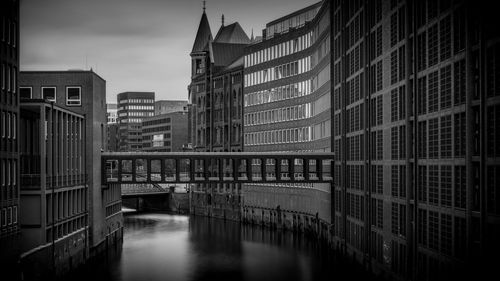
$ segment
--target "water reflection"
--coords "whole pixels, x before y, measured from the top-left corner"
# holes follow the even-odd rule
[[[93,268],[89,276],[79,276],[86,280],[149,280],[153,281],[160,280],[271,280],[275,281],[284,280],[345,280],[372,279],[359,269],[354,269],[335,257],[324,245],[312,241],[301,236],[258,228],[243,226],[235,222],[210,219],[202,217],[193,217],[163,214],[127,214],[125,218],[125,231],[123,248],[117,257],[111,258],[105,263]]]

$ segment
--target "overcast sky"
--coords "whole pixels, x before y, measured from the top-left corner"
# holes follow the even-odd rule
[[[21,0],[21,70],[49,70],[92,69],[107,81],[107,103],[116,103],[116,94],[125,91],[155,91],[157,100],[164,99],[187,99],[187,86],[190,81],[190,54],[202,12],[202,0],[27,0]],[[320,0],[207,0],[206,11],[214,37],[221,24],[221,14],[224,14],[226,24],[238,21],[250,37],[252,27],[255,36],[260,35],[266,23],[294,11],[315,3]]]

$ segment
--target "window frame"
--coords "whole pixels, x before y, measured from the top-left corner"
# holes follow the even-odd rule
[[[65,91],[66,101],[66,105],[69,106],[81,106],[82,104],[82,87],[80,86],[66,86]],[[68,90],[71,89],[78,89],[79,91],[79,98],[78,100],[74,99],[69,99],[68,94]],[[77,103],[69,103],[71,102],[79,102]]]
[[[41,98],[48,101],[55,102],[53,103],[57,102],[57,87],[53,86],[42,86],[41,89]],[[44,95],[44,89],[54,89],[54,97],[53,101],[52,99],[46,99]]]

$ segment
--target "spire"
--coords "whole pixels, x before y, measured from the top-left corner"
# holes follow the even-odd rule
[[[250,41],[253,42],[254,40],[253,28],[252,28]]]
[[[206,1],[203,1],[203,12],[205,15],[206,5]]]
[[[222,26],[224,26],[224,14],[222,14]]]
[[[205,4],[204,5],[204,10],[202,15],[193,46],[192,53],[204,51],[208,46],[209,40],[210,42],[213,38],[211,32],[211,31],[207,17],[205,11]],[[204,0],[203,3],[205,3],[206,2]]]

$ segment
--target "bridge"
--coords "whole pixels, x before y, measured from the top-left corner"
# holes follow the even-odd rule
[[[122,198],[135,197],[147,195],[158,194],[166,194],[170,193],[170,191],[168,187],[163,187],[157,184],[139,183],[135,184],[121,184],[121,186]]]
[[[102,161],[102,183],[104,187],[114,184],[120,184],[124,206],[140,210],[177,210],[189,208],[189,194],[174,194],[173,184],[261,183],[329,183],[333,181],[331,170],[333,158],[333,153],[327,152],[303,152],[299,153],[281,152],[170,152],[104,152],[101,157]]]
[[[331,183],[333,179],[331,171],[332,162],[334,158],[332,152],[193,152],[104,152],[101,157],[102,161],[102,184],[148,184],[171,183],[316,183]]]

